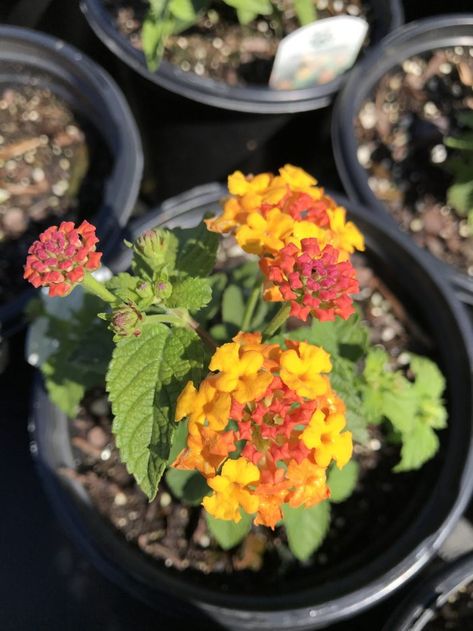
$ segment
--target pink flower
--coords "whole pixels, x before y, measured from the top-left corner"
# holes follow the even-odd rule
[[[95,234],[96,228],[85,220],[76,229],[73,222],[62,222],[60,226],[51,226],[40,235],[39,239],[32,244],[28,251],[28,255],[24,269],[24,278],[37,288],[41,286],[49,287],[49,296],[65,296],[79,283],[83,280],[86,271],[93,271],[99,268],[102,253],[96,251],[96,245],[99,241]]]

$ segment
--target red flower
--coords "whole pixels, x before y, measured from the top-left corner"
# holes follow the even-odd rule
[[[83,280],[86,271],[92,271],[98,269],[102,253],[96,251],[96,245],[99,241],[95,234],[96,228],[87,221],[83,221],[79,227],[75,228],[73,222],[62,222],[60,226],[51,226],[40,235],[39,239],[32,244],[28,251],[28,255],[24,271],[24,278],[37,288],[41,286],[49,287],[49,296],[65,296],[72,290],[75,285]]]
[[[305,321],[310,313],[321,321],[334,320],[337,315],[346,320],[354,311],[350,295],[359,291],[355,270],[349,261],[339,261],[339,250],[328,244],[321,250],[315,237],[301,240],[301,249],[291,243],[280,250],[274,258],[265,258],[261,260],[260,266],[268,281],[265,297],[269,300],[276,301],[284,300],[291,302],[291,315]]]

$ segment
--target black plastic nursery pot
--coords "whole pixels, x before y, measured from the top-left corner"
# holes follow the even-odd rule
[[[90,25],[102,42],[117,58],[116,71],[141,127],[147,163],[153,166],[145,174],[144,190],[153,205],[193,187],[209,181],[224,181],[227,174],[237,169],[247,172],[255,172],[277,167],[281,160],[273,161],[274,155],[287,149],[288,144],[294,143],[294,162],[301,164],[297,154],[301,140],[296,144],[292,129],[285,132],[297,113],[312,111],[311,121],[298,132],[306,137],[307,130],[316,128],[315,141],[306,138],[306,142],[318,145],[321,133],[330,126],[327,116],[327,108],[346,76],[324,85],[305,90],[283,91],[255,85],[235,87],[185,72],[164,60],[155,73],[148,71],[143,53],[135,49],[116,27],[102,0],[81,0],[81,6]],[[372,0],[374,17],[372,34],[373,44],[403,22],[402,4],[399,0]],[[319,113],[312,110],[323,108]]]
[[[473,554],[469,553],[451,562],[446,564],[427,579],[423,581],[405,601],[400,604],[384,627],[382,631],[421,631],[426,628],[441,608],[460,590],[473,581]],[[467,630],[471,627],[473,616],[467,620],[463,619],[458,623],[463,625],[454,628]],[[456,607],[453,603],[452,608]]]
[[[0,26],[0,86],[34,86],[48,89],[66,103],[74,114],[80,117],[97,135],[107,151],[109,164],[107,177],[102,186],[101,199],[98,210],[93,217],[87,217],[97,226],[97,232],[104,245],[104,253],[107,257],[131,214],[138,195],[143,166],[143,159],[140,138],[131,112],[123,95],[111,77],[95,63],[76,49],[55,38],[23,28]],[[23,308],[32,295],[25,281],[25,290],[16,298],[0,307],[0,323],[7,332],[10,324],[17,325]]]
[[[344,81],[344,76],[326,84],[302,90],[273,90],[265,86],[247,86],[243,87],[231,86],[184,72],[164,60],[156,72],[150,72],[147,68],[143,53],[135,49],[117,30],[104,6],[103,0],[81,0],[81,5],[90,24],[104,44],[138,73],[150,81],[172,92],[201,103],[234,111],[258,113],[292,113],[316,109],[327,106]],[[369,4],[374,15],[371,35],[373,44],[377,43],[388,33],[403,23],[402,3],[398,0],[371,0]]]
[[[115,531],[98,513],[84,489],[77,481],[59,474],[62,467],[74,467],[68,420],[49,400],[38,378],[35,387],[30,427],[38,469],[48,496],[66,529],[101,571],[124,588],[160,611],[179,620],[191,618],[195,626],[201,621],[204,628],[293,630],[321,628],[360,613],[392,593],[417,573],[434,556],[467,505],[473,489],[473,443],[472,398],[473,334],[467,314],[446,283],[433,274],[420,253],[407,237],[363,208],[340,199],[365,235],[370,256],[383,271],[383,277],[398,294],[418,325],[431,337],[438,362],[446,377],[450,428],[443,433],[441,450],[435,460],[426,467],[412,488],[412,497],[394,523],[387,525],[379,540],[369,542],[368,548],[353,550],[353,555],[329,569],[315,571],[303,579],[275,582],[270,589],[260,589],[257,581],[254,590],[242,593],[232,588],[225,576],[210,588],[204,575],[195,576],[173,570],[145,556]],[[131,228],[129,238],[157,225],[189,227],[198,223],[204,212],[215,210],[226,189],[219,185],[208,185],[167,202],[158,211],[136,221]],[[129,251],[120,250],[111,265],[116,272],[129,266]]]
[[[432,50],[454,46],[473,46],[473,13],[442,16],[421,20],[407,24],[388,36],[376,50],[370,51],[351,73],[335,104],[332,122],[332,140],[337,168],[345,189],[351,198],[365,205],[386,220],[394,222],[383,203],[375,196],[368,183],[368,173],[360,163],[357,156],[358,142],[356,136],[354,122],[365,99],[371,95],[382,77],[411,56],[426,53]],[[473,278],[427,253],[431,266],[447,277],[453,284],[461,300],[473,305]]]

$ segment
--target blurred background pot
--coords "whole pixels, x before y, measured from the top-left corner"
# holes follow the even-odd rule
[[[368,549],[353,549],[353,555],[331,568],[318,569],[317,580],[311,575],[294,582],[274,586],[273,590],[241,594],[229,588],[225,591],[208,587],[205,577],[174,571],[147,557],[102,519],[81,484],[75,479],[59,474],[62,467],[75,467],[68,420],[49,400],[38,378],[35,388],[30,426],[38,468],[45,489],[57,513],[67,530],[99,568],[111,579],[158,610],[179,620],[192,616],[193,624],[205,628],[252,629],[316,629],[338,622],[363,611],[393,593],[430,561],[452,529],[468,503],[473,487],[472,361],[473,347],[472,333],[467,314],[443,281],[432,274],[416,247],[392,226],[387,226],[370,212],[337,196],[340,202],[346,204],[350,214],[366,237],[370,259],[376,263],[376,270],[401,299],[403,305],[433,341],[437,360],[446,377],[450,428],[442,435],[442,447],[436,459],[419,472],[410,499],[393,523],[387,524],[380,539],[369,543]],[[126,237],[131,238],[156,225],[188,227],[199,222],[206,211],[216,210],[226,188],[211,184],[168,201],[156,211],[134,222]],[[129,266],[129,252],[120,249],[110,264],[115,272]]]
[[[369,184],[370,173],[360,163],[358,155],[359,143],[356,131],[356,123],[363,103],[373,95],[380,81],[388,74],[410,57],[449,47],[473,47],[473,14],[459,14],[431,18],[407,24],[388,36],[376,50],[371,51],[357,66],[350,75],[336,102],[332,123],[332,137],[335,160],[339,174],[345,189],[351,198],[370,207],[380,216],[390,223],[394,222],[384,202],[378,199]],[[429,254],[430,265],[449,279],[453,284],[460,298],[469,304],[473,304],[473,278],[462,271]]]
[[[84,208],[83,213],[93,221],[104,247],[104,253],[107,257],[128,220],[137,199],[142,172],[143,160],[140,138],[132,115],[124,97],[112,79],[96,64],[76,49],[55,38],[25,29],[0,26],[0,88],[31,86],[46,89],[65,103],[103,147],[100,159],[104,162],[105,180],[100,182],[101,196],[93,218]],[[17,327],[22,310],[32,294],[25,281],[25,290],[14,299],[0,306],[0,320],[6,333],[11,326]],[[78,197],[80,202],[82,189]]]
[[[429,577],[424,578],[422,582],[406,600],[400,604],[383,628],[383,631],[428,631],[433,624],[433,629],[454,629],[466,631],[472,627],[473,615],[471,604],[471,583],[473,579],[473,553],[469,553],[452,562],[444,564],[442,568]]]

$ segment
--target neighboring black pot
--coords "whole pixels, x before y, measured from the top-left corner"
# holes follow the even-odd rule
[[[473,333],[464,307],[457,301],[446,283],[432,274],[418,250],[407,237],[364,209],[340,198],[366,237],[369,251],[384,272],[383,277],[433,340],[438,361],[446,377],[449,414],[449,429],[443,433],[442,448],[435,460],[423,469],[412,491],[412,500],[380,539],[369,544],[369,549],[355,550],[350,558],[314,581],[276,585],[272,593],[245,595],[208,589],[203,575],[198,582],[187,575],[167,569],[143,555],[101,518],[84,489],[77,481],[61,476],[60,467],[75,467],[70,441],[68,420],[49,400],[38,379],[35,387],[31,423],[33,449],[46,492],[62,522],[84,551],[108,577],[152,606],[175,617],[191,619],[194,626],[206,616],[203,629],[224,628],[253,631],[260,629],[287,630],[321,628],[361,612],[392,593],[413,576],[433,557],[467,505],[473,488],[473,438],[472,405]],[[152,214],[136,221],[129,232],[132,237],[153,226],[191,226],[200,221],[204,212],[215,209],[227,190],[219,185],[209,185],[169,201]],[[122,249],[111,263],[116,271],[126,269],[129,263],[129,255]]]
[[[208,181],[224,181],[227,175],[237,169],[247,172],[274,170],[285,160],[310,167],[303,159],[304,148],[309,144],[319,150],[321,146],[321,138],[330,128],[327,107],[345,79],[345,75],[328,84],[304,90],[290,91],[273,90],[266,86],[231,87],[226,84],[185,72],[164,60],[156,74],[148,71],[143,53],[133,48],[129,41],[117,30],[104,6],[103,0],[81,0],[81,6],[90,25],[105,46],[115,54],[117,61],[114,71],[129,100],[141,128],[147,165],[143,190],[152,205]],[[371,0],[375,21],[371,35],[376,42],[404,21],[400,0]],[[305,112],[311,120],[307,120],[300,112]],[[292,123],[301,121],[295,130]]]
[[[460,589],[473,581],[473,553],[469,553],[452,562],[448,563],[430,577],[423,580],[421,585],[403,602],[399,606],[384,627],[382,631],[422,631],[440,608]],[[473,612],[470,626],[473,620]],[[465,626],[464,631],[468,631]]]
[[[291,113],[312,110],[327,106],[344,81],[344,75],[324,85],[300,90],[273,90],[265,86],[232,86],[185,72],[164,60],[156,72],[150,72],[146,66],[144,54],[133,47],[129,41],[118,32],[103,4],[103,0],[81,0],[81,6],[90,24],[103,43],[137,72],[150,81],[180,95],[204,104],[235,111],[258,113]],[[403,10],[401,0],[369,0],[374,15],[373,26],[371,30],[372,45],[379,42],[385,35],[403,23]]]
[[[372,208],[379,214],[395,223],[382,202],[374,194],[368,184],[368,175],[357,159],[358,142],[355,134],[354,121],[364,100],[371,94],[382,76],[411,56],[439,48],[451,46],[473,46],[473,14],[457,14],[426,19],[408,24],[394,32],[364,58],[351,73],[335,104],[332,122],[332,137],[335,159],[340,177],[347,192],[350,197]],[[462,300],[473,305],[473,279],[460,271],[427,253],[430,258],[430,264],[452,282]]]
[[[57,39],[41,33],[15,27],[0,26],[0,84],[31,84],[46,87],[66,101],[74,113],[78,114],[96,129],[113,160],[109,174],[103,186],[102,201],[98,213],[92,218],[104,248],[104,255],[108,256],[127,222],[137,199],[142,174],[143,160],[140,138],[134,120],[124,97],[115,83],[99,66],[76,49]],[[21,312],[33,293],[25,282],[25,291],[14,300],[0,307],[0,322],[5,333],[11,325],[17,327]]]

